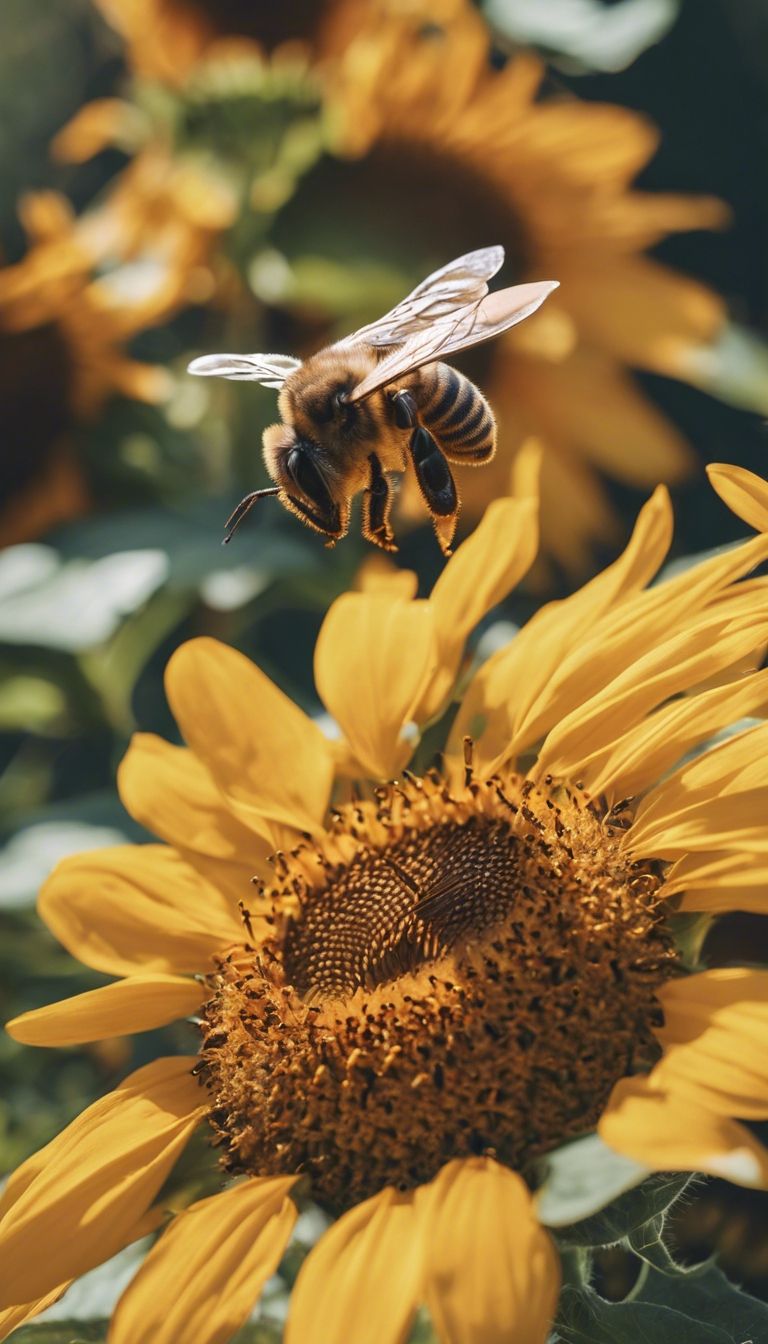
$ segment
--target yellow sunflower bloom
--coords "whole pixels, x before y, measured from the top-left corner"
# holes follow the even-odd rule
[[[538,1158],[591,1129],[646,1171],[703,1170],[755,1188],[768,1186],[768,1154],[743,1122],[768,1117],[768,1069],[762,1044],[768,1013],[768,973],[737,967],[691,970],[677,946],[671,913],[765,909],[768,726],[759,725],[695,754],[716,732],[767,703],[768,670],[757,670],[768,638],[765,579],[741,580],[768,557],[763,535],[650,587],[670,547],[673,518],[664,486],[645,505],[625,553],[577,593],[547,606],[471,675],[449,733],[441,770],[407,771],[422,728],[439,720],[468,671],[463,647],[472,628],[526,571],[536,552],[536,504],[531,498],[496,500],[473,536],[456,551],[427,599],[379,573],[364,590],[344,595],[330,608],[316,648],[316,686],[343,735],[335,744],[244,655],[205,637],[180,646],[167,667],[166,692],[187,746],[138,734],[119,770],[125,807],[163,841],[65,859],[42,888],[39,911],[60,942],[91,967],[124,979],[14,1020],[8,1029],[19,1042],[58,1045],[132,1032],[194,1013],[201,1037],[198,1057],[160,1059],[133,1074],[15,1172],[0,1203],[0,1251],[6,1274],[0,1310],[25,1319],[70,1281],[134,1238],[193,1128],[203,1126],[220,1148],[229,1183],[174,1217],[118,1304],[108,1337],[113,1344],[227,1341],[243,1322],[283,1254],[305,1192],[337,1219],[306,1258],[292,1294],[287,1344],[399,1344],[424,1303],[443,1342],[545,1344],[561,1283],[558,1251],[531,1198]]]
[[[270,51],[289,43],[297,43],[318,53],[337,44],[348,30],[359,26],[364,14],[355,0],[285,0],[279,5],[255,4],[250,0],[136,0],[94,0],[108,22],[123,38],[130,67],[138,76],[175,84],[181,84],[200,62],[237,43],[241,50]]]
[[[143,276],[121,267],[97,276],[86,240],[68,202],[54,192],[40,192],[23,199],[20,212],[29,240],[28,252],[20,262],[0,268],[0,344],[2,348],[0,383],[0,411],[5,429],[1,471],[3,504],[0,514],[0,544],[10,544],[29,538],[87,509],[87,490],[70,441],[74,428],[95,418],[111,395],[117,393],[145,401],[161,400],[167,389],[167,375],[163,368],[135,361],[123,347],[135,334],[173,314],[182,303],[185,284],[184,268],[170,265]]]

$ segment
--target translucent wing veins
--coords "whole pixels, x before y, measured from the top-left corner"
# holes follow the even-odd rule
[[[258,381],[263,386],[280,390],[291,373],[301,366],[301,361],[292,357],[278,354],[213,354],[200,357],[192,361],[188,367],[188,372],[200,376],[216,376],[234,380]]]
[[[363,343],[384,347],[402,342],[406,336],[430,326],[462,307],[479,302],[488,294],[487,281],[497,273],[504,261],[504,249],[499,245],[473,251],[455,260],[430,275],[388,313],[345,338],[339,344],[343,345]]]
[[[440,320],[402,332],[398,345],[349,393],[349,400],[354,402],[367,396],[377,389],[424,365],[493,338],[531,315],[558,285],[558,281],[540,281],[499,290],[471,303],[452,309]]]

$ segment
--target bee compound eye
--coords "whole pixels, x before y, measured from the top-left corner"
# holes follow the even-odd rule
[[[285,463],[288,472],[298,489],[310,500],[322,508],[329,508],[332,502],[325,480],[306,449],[299,446],[294,448],[288,453]]]

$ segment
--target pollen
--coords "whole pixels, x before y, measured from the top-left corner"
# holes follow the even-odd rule
[[[629,864],[619,849],[622,813],[605,813],[575,789],[508,776],[474,784],[469,768],[463,787],[453,790],[436,774],[380,789],[376,800],[348,804],[336,813],[328,839],[276,858],[275,886],[259,893],[271,910],[268,938],[232,949],[211,977],[199,1074],[210,1095],[209,1118],[228,1170],[258,1174],[305,1173],[319,1202],[336,1213],[392,1184],[408,1189],[428,1180],[451,1158],[487,1153],[523,1171],[534,1157],[594,1126],[616,1079],[650,1065],[658,1055],[652,1028],[661,1021],[654,990],[677,970],[674,950],[658,916],[655,896],[660,880],[652,863]]]

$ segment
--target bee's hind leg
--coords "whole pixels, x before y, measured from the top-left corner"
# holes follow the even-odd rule
[[[378,456],[373,452],[368,459],[370,466],[369,484],[363,495],[362,508],[362,533],[365,538],[386,551],[393,552],[397,550],[389,520],[392,503],[392,489],[389,481],[384,473]]]
[[[455,482],[445,455],[433,437],[423,426],[418,426],[411,436],[409,448],[420,490],[431,515],[439,544],[444,555],[449,555],[458,517],[459,501]]]

